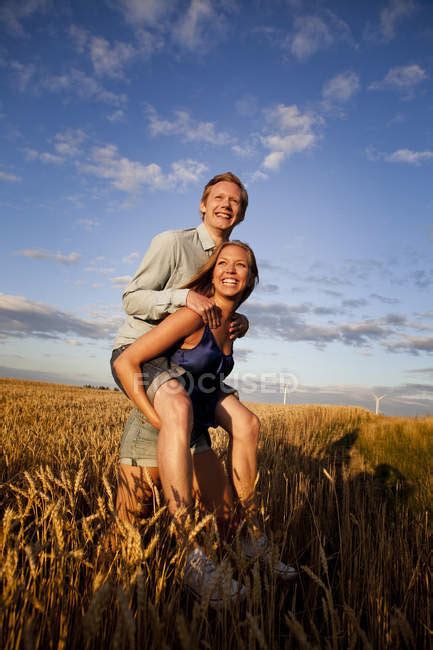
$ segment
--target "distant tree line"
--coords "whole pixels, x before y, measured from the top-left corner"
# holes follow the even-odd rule
[[[81,387],[87,389],[104,390],[110,390],[120,392],[119,390],[120,389],[116,387],[110,388],[111,387],[101,385],[99,386],[88,384],[86,384]]]

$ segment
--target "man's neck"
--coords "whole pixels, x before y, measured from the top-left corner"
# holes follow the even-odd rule
[[[221,231],[220,229],[216,229],[204,224],[204,226],[209,234],[212,238],[216,246],[218,246],[222,243],[229,240],[230,235],[232,231]]]

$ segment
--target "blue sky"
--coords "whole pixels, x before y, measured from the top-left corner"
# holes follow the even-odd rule
[[[121,293],[152,238],[158,231],[197,225],[202,187],[213,174],[230,169],[239,175],[248,187],[250,202],[246,220],[234,233],[252,245],[260,262],[261,286],[244,308],[251,321],[251,331],[236,347],[236,381],[244,398],[281,402],[280,383],[290,383],[289,401],[373,405],[372,392],[386,394],[381,407],[385,414],[433,413],[432,207],[433,124],[433,4],[422,0],[393,0],[358,2],[163,0],[76,1],[6,0],[0,6],[2,96],[0,102],[0,209],[2,214],[0,321],[1,375],[112,385],[107,362],[114,334],[122,318]]]

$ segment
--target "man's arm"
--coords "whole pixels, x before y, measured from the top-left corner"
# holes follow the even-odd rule
[[[216,306],[213,299],[205,297],[190,289],[164,288],[177,267],[178,263],[178,241],[172,232],[163,232],[154,238],[135,275],[123,294],[123,305],[127,314],[147,321],[151,320],[160,321],[169,314],[173,313],[181,307],[186,306],[198,314],[212,328],[218,327],[220,323],[220,310]]]
[[[123,305],[127,315],[136,316],[144,320],[160,320],[169,313],[174,313],[180,306],[185,306],[188,289],[164,288],[176,268],[177,247],[178,243],[172,232],[164,232],[156,236],[152,241],[136,273],[123,294]]]

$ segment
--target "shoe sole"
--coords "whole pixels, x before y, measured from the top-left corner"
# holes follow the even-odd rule
[[[294,580],[299,577],[299,572],[292,567],[293,571],[286,573],[281,573],[275,570],[270,564],[270,560],[262,556],[259,555],[252,557],[245,556],[248,561],[252,563],[258,560],[262,566],[270,569],[273,574],[278,578],[285,581],[289,581]]]

